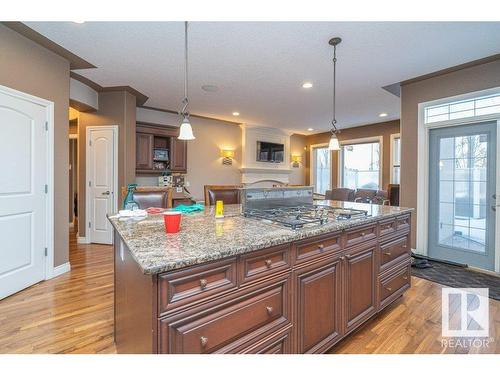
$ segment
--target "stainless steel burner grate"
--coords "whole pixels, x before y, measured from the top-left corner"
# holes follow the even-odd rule
[[[250,208],[243,211],[244,216],[256,218],[283,225],[292,229],[298,229],[308,225],[320,225],[332,220],[347,220],[367,216],[367,211],[363,210],[331,207],[329,206],[310,204],[312,205],[287,206],[265,209]]]

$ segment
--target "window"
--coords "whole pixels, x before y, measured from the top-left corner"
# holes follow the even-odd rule
[[[356,140],[341,144],[341,156],[340,160],[341,166],[341,179],[343,187],[354,189],[362,188],[371,189],[380,189],[380,173],[381,169],[380,160],[381,141],[368,141]]]
[[[391,137],[391,184],[400,184],[400,171],[401,149],[401,143],[400,134],[392,134]]]
[[[312,179],[315,193],[323,194],[331,188],[331,152],[328,148],[328,145],[311,145],[312,167]]]
[[[443,121],[486,115],[500,113],[500,94],[496,94],[492,95],[489,95],[466,100],[451,102],[446,104],[442,104],[425,108],[425,118],[424,120],[425,124]]]

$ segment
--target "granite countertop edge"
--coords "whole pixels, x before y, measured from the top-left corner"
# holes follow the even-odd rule
[[[258,239],[244,245],[234,246],[230,244],[225,245],[223,249],[191,256],[187,255],[171,260],[161,260],[160,265],[154,262],[156,255],[151,255],[152,259],[148,261],[146,256],[139,256],[144,250],[144,246],[140,246],[136,243],[137,239],[130,239],[128,234],[118,225],[116,225],[116,216],[108,216],[111,223],[129,249],[132,257],[144,274],[149,275],[172,271],[186,267],[210,262],[222,259],[249,253],[267,248],[338,231],[349,229],[353,227],[394,217],[407,213],[411,213],[415,209],[411,208],[397,207],[397,211],[386,213],[379,215],[350,220],[333,222],[320,226],[305,228],[297,230],[284,229],[274,224],[265,224],[272,226],[279,232],[284,231],[282,234],[278,233],[274,239],[266,238],[260,241]],[[246,220],[256,220],[252,219],[243,218]],[[154,217],[162,215],[150,215]]]

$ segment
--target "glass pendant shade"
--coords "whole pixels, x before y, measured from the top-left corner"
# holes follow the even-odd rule
[[[187,117],[185,117],[182,122],[181,126],[180,127],[180,132],[178,138],[178,139],[183,140],[194,140],[195,138],[193,134],[192,127]]]
[[[338,139],[336,135],[334,134],[332,134],[332,135],[329,142],[328,149],[331,151],[339,151],[340,149],[340,147]]]

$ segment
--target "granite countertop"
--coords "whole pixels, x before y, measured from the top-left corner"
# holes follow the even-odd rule
[[[145,274],[153,274],[211,261],[297,240],[352,227],[361,224],[378,220],[383,217],[390,217],[414,210],[406,208],[337,201],[315,201],[315,204],[326,204],[336,207],[354,208],[367,210],[369,216],[357,219],[342,221],[331,221],[322,225],[294,230],[277,225],[251,218],[245,218],[240,213],[241,205],[225,205],[225,219],[214,219],[214,206],[206,207],[204,211],[182,215],[181,229],[179,233],[173,234],[165,234],[162,215],[150,215],[145,219],[138,221],[131,219],[121,219],[116,216],[110,216],[109,220],[128,246],[133,257]]]

